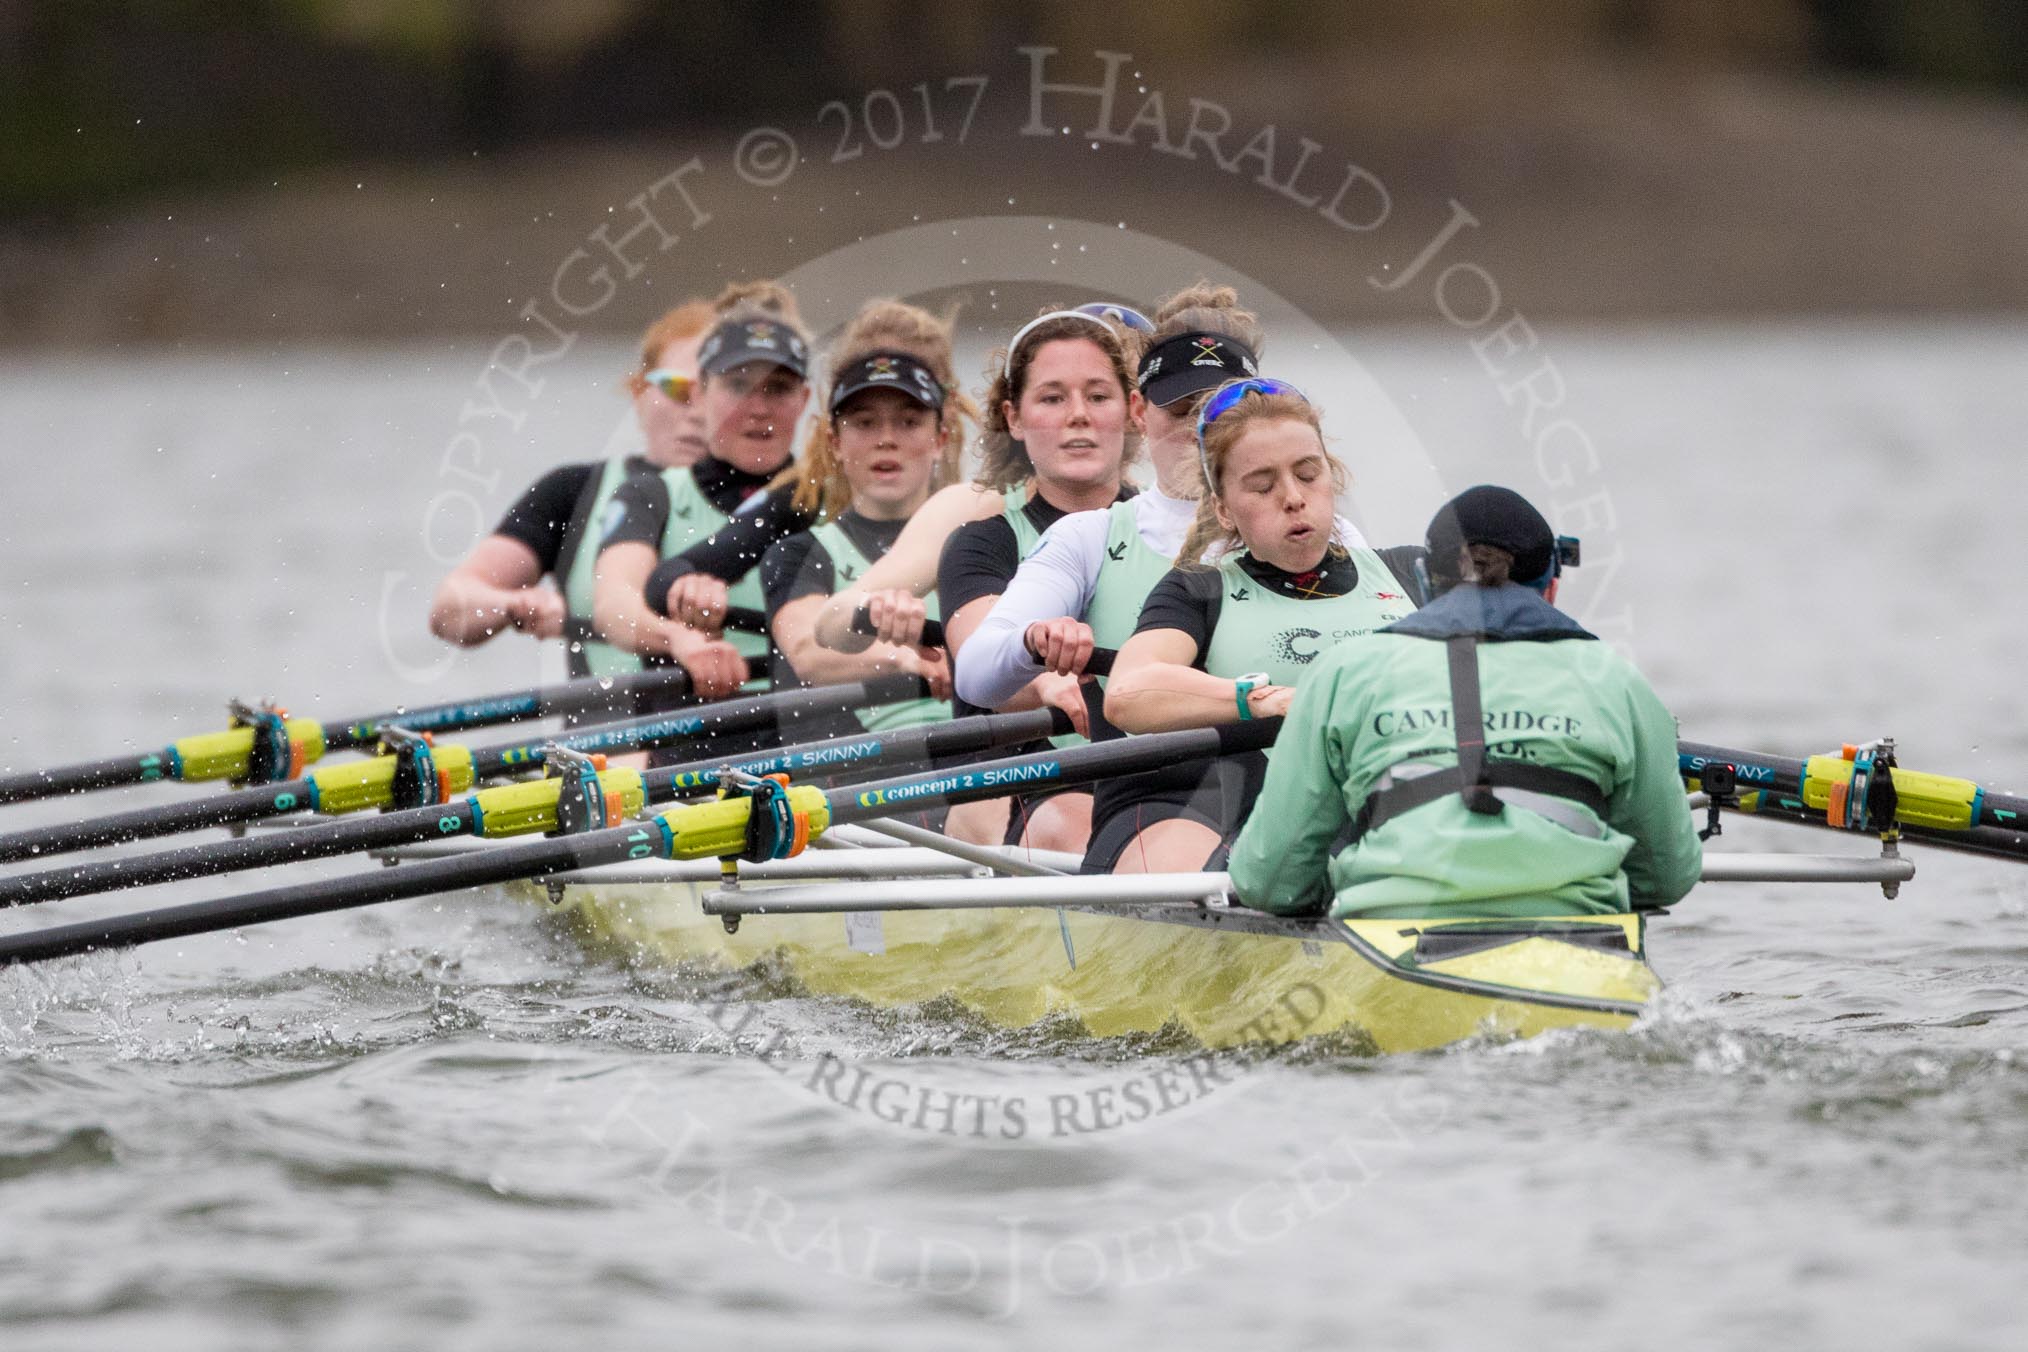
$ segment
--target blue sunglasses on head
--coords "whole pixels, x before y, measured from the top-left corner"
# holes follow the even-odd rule
[[[1101,319],[1117,322],[1134,331],[1146,334],[1154,333],[1154,325],[1147,317],[1131,307],[1108,302],[1091,302],[1074,307],[1074,312]]]
[[[1195,428],[1195,438],[1207,490],[1216,493],[1216,487],[1205,446],[1205,433],[1210,424],[1235,407],[1248,395],[1291,395],[1308,404],[1307,396],[1298,388],[1290,383],[1270,378],[1254,377],[1229,382],[1219,387],[1206,399],[1199,412]]]

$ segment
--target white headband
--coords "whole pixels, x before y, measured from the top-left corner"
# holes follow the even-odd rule
[[[1016,332],[1008,347],[1004,370],[1005,378],[1011,383],[1013,360],[1023,339],[1038,326],[1055,319],[1071,319],[1080,320],[1094,325],[1117,340],[1117,334],[1107,322],[1099,317],[1074,310],[1058,310],[1039,315]]]

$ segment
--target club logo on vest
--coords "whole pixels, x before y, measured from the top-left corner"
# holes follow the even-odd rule
[[[1108,547],[1107,552],[1108,558],[1115,562],[1122,561],[1127,549],[1127,543],[1123,541]]]
[[[1277,633],[1272,641],[1272,646],[1277,656],[1284,661],[1300,664],[1306,664],[1314,660],[1320,650],[1313,642],[1323,637],[1319,631],[1307,628],[1294,628]]]
[[[1252,593],[1248,587],[1242,585],[1229,593],[1230,599],[1236,602],[1243,602],[1251,599]]]
[[[854,581],[858,575],[857,567],[849,562],[845,562],[837,564],[836,571],[839,580],[847,582]]]
[[[601,511],[596,537],[601,545],[607,540],[623,519],[626,513],[626,503],[610,499]]]

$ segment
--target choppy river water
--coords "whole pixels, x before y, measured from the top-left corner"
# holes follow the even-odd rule
[[[2028,1336],[2028,870],[1918,850],[1919,877],[1892,903],[1868,889],[1706,886],[1650,931],[1666,1000],[1630,1035],[1579,1034],[1382,1059],[1331,1051],[1223,1059],[1187,1104],[1140,1127],[988,1145],[841,1108],[794,1073],[835,1055],[912,1084],[986,1083],[1036,1098],[1167,1073],[1189,1085],[1190,1048],[1099,1043],[1062,1027],[1007,1035],[940,1008],[891,1015],[798,995],[763,977],[688,977],[588,955],[535,909],[493,892],[394,905],[0,975],[0,1347],[222,1347],[963,1347],[2008,1347]],[[2012,596],[2028,482],[2028,327],[1819,327],[1555,332],[1549,340],[1596,458],[1533,457],[1519,417],[1455,337],[1346,334],[1450,487],[1498,478],[1544,501],[1588,542],[1569,604],[1632,649],[1695,739],[1796,754],[1891,732],[1911,764],[2028,786],[2028,737],[2018,696],[2028,645]],[[274,694],[326,714],[529,683],[542,666],[511,638],[442,668],[420,618],[438,564],[544,466],[624,438],[617,347],[574,354],[515,433],[491,438],[469,477],[443,468],[477,350],[417,348],[0,363],[9,506],[0,534],[0,762],[27,765],[155,744],[214,723],[224,696]],[[743,1053],[724,1031],[725,996],[759,1005],[786,1040],[788,1073]],[[1864,842],[1745,822],[1719,847],[1863,852]],[[113,896],[0,915],[0,933],[136,904]],[[1412,538],[1421,520],[1366,521],[1376,539]],[[245,880],[164,890],[185,899],[255,888]],[[20,825],[72,811],[58,803],[4,810]],[[1337,429],[1361,477],[1358,428]]]

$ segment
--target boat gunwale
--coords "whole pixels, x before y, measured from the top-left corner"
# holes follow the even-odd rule
[[[1295,941],[1344,943],[1367,963],[1387,975],[1419,985],[1491,1001],[1635,1018],[1646,1012],[1647,1002],[1568,994],[1511,986],[1399,964],[1352,928],[1361,918],[1330,919],[1322,916],[1290,916],[1233,905],[1211,906],[1181,901],[1154,901],[1111,907],[1070,904],[1033,907],[1108,917],[1212,929],[1226,928]],[[1645,949],[1645,918],[1635,913],[1520,918],[1483,916],[1373,918],[1388,923],[1409,924],[1437,920],[1445,926],[1515,925],[1538,919],[1545,924],[1584,924],[1621,927],[1628,917],[1636,921],[1632,958],[1651,971]],[[598,884],[589,881],[570,884],[567,889],[606,887],[699,887],[695,882]]]

